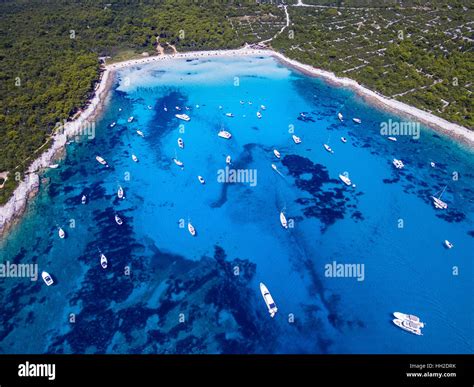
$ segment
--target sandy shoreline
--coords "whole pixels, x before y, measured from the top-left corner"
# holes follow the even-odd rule
[[[338,77],[333,73],[312,67],[290,59],[279,53],[271,50],[243,48],[243,49],[203,51],[191,52],[140,58],[106,65],[96,91],[87,108],[75,119],[65,124],[64,129],[53,136],[53,145],[31,164],[26,173],[28,177],[19,184],[9,201],[4,206],[0,207],[0,237],[4,234],[15,222],[25,210],[29,199],[34,196],[40,185],[38,172],[49,167],[60,152],[64,149],[68,139],[75,136],[99,114],[104,105],[111,87],[114,71],[127,67],[176,59],[187,59],[208,58],[222,56],[272,56],[284,64],[310,76],[322,78],[333,85],[350,88],[372,104],[394,113],[420,122],[436,131],[449,136],[467,145],[472,149],[474,145],[474,132],[417,108],[383,96],[362,86],[352,79]]]

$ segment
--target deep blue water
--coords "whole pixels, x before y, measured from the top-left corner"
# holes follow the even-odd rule
[[[418,140],[402,135],[393,143],[380,134],[380,122],[402,119],[371,107],[349,90],[334,88],[286,68],[269,58],[245,57],[172,61],[124,69],[118,73],[109,104],[96,125],[95,139],[80,138],[69,146],[59,168],[45,172],[39,194],[31,203],[22,221],[2,243],[1,262],[36,263],[57,281],[53,287],[26,279],[0,279],[0,353],[473,353],[474,161],[472,152],[424,127]],[[230,168],[257,171],[256,185],[218,182],[218,170],[226,167],[225,156],[232,156]],[[393,311],[417,314],[426,322],[422,337],[406,333],[391,323]],[[325,277],[325,265],[334,262],[364,264],[364,280]],[[260,281],[267,285],[280,311],[271,319],[259,290]],[[429,197],[444,188],[448,210],[435,210]],[[279,214],[282,209],[294,227],[286,230],[280,225]],[[175,118],[177,105],[192,118],[188,124]],[[346,171],[357,187],[346,187],[337,177]],[[99,249],[108,257],[109,265],[105,271],[99,265]],[[395,156],[405,163],[405,169],[396,171],[391,162]],[[220,129],[229,130],[233,136],[229,141],[216,136]],[[183,226],[191,220],[198,234],[193,238]],[[97,163],[94,156],[101,155],[111,166],[107,169]],[[67,239],[58,239],[57,225],[66,229]],[[291,139],[291,127],[303,142],[297,146]],[[124,187],[126,199],[117,199],[117,186]],[[442,246],[446,238],[456,245],[451,251]],[[115,212],[125,221],[121,227],[114,223]],[[261,104],[267,106],[259,120],[255,115]],[[173,156],[184,162],[183,170],[172,162]],[[329,143],[335,154],[326,153],[322,143]],[[184,139],[185,149],[177,147],[178,136]],[[362,125],[353,124],[351,117],[361,117]],[[281,152],[281,161],[272,154],[275,147]],[[206,185],[199,184],[197,174],[206,178]],[[82,206],[81,195],[86,194],[89,202]],[[339,111],[346,117],[342,123],[336,118]],[[282,174],[278,174],[270,167],[273,162]],[[144,139],[135,133],[138,128],[145,134]],[[132,162],[132,152],[140,161]]]

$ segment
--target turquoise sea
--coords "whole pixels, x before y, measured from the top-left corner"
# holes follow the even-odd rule
[[[370,105],[348,89],[336,88],[285,67],[270,57],[252,57],[181,59],[130,67],[117,72],[110,100],[95,127],[95,138],[80,137],[70,145],[58,168],[45,171],[38,196],[32,200],[23,219],[1,243],[0,263],[33,264],[50,273],[56,283],[52,286],[25,278],[0,278],[0,353],[474,353],[474,284],[474,152],[422,126],[419,139],[399,135],[395,143],[380,134],[381,123],[405,121]],[[416,314],[426,323],[421,337],[402,330],[392,323],[394,311]],[[271,319],[259,288],[260,281],[267,286],[277,306],[278,313]],[[346,276],[329,276],[328,266],[355,264],[359,273],[335,272]],[[225,169],[240,171],[242,182],[223,182],[217,178]],[[446,210],[434,209],[431,197],[444,189],[442,200],[449,204]],[[356,187],[344,186],[338,174],[347,174]],[[290,226],[287,230],[280,223],[280,211],[284,212]],[[399,171],[392,164],[394,158],[401,159],[406,166]],[[100,251],[108,258],[107,270],[100,267]],[[232,133],[231,140],[216,136],[221,129]],[[191,116],[189,123],[175,118],[180,112]],[[95,160],[98,154],[110,164],[107,169]],[[187,232],[188,221],[196,228],[196,237]],[[118,186],[124,187],[125,199],[117,198]],[[65,229],[66,239],[58,238],[58,227]],[[445,238],[455,244],[451,250],[443,245]],[[293,132],[303,140],[299,145],[292,140]],[[123,219],[122,226],[114,222],[115,213]],[[172,162],[175,157],[184,163],[184,169]],[[322,144],[327,143],[335,153],[326,152]],[[272,149],[278,149],[282,157],[277,160]],[[178,137],[184,140],[183,150],[177,144]],[[358,116],[362,124],[351,121]],[[198,174],[206,180],[200,185]]]

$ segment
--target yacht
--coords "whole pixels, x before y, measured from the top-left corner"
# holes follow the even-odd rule
[[[111,128],[115,127],[116,123],[117,122],[112,122],[110,125]]]
[[[276,149],[274,149],[273,152],[276,158],[280,159],[281,157],[281,156],[280,152]]]
[[[48,166],[50,167],[49,168],[53,169],[57,169],[59,166],[59,164],[52,164]]]
[[[188,230],[191,235],[194,236],[196,235],[196,231],[193,225],[188,221]]]
[[[184,167],[184,163],[176,158],[173,158],[173,162],[178,166],[180,167]]]
[[[108,165],[106,161],[100,156],[96,156],[96,159],[100,164],[105,166],[108,167]]]
[[[50,275],[50,274],[45,271],[43,271],[41,275],[43,279],[47,286],[50,286],[55,283]]]
[[[122,225],[123,224],[123,220],[118,216],[118,214],[115,215],[115,220],[118,225]]]
[[[140,130],[137,130],[136,132],[139,136],[144,137],[144,133]]]
[[[87,199],[86,195],[82,195],[81,202],[82,204],[86,204]]]
[[[296,144],[300,144],[301,142],[301,138],[293,134],[292,136],[293,140],[295,143]]]
[[[433,196],[431,197],[433,201],[435,208],[440,209],[447,209],[448,205],[442,199],[441,201],[441,197],[444,192],[446,188],[446,186],[445,186],[439,196],[440,197]]]
[[[388,140],[395,142],[397,141],[397,138],[392,136],[387,137]]]
[[[64,239],[66,235],[64,230],[60,227],[59,226],[58,231],[59,238]]]
[[[288,223],[285,215],[283,211],[281,211],[280,214],[280,220],[282,227],[284,227],[286,230],[288,227]]]
[[[218,132],[218,136],[225,139],[230,139],[232,136],[230,132],[223,130],[222,130]]]
[[[266,106],[264,105],[260,105],[260,109],[262,110],[266,110]]]
[[[395,319],[394,318],[393,323],[402,329],[417,335],[422,335],[421,330],[419,325],[413,322],[408,320]]]
[[[233,113],[226,113],[225,115],[228,117],[234,117]]]
[[[229,164],[227,165],[231,164],[231,157],[229,154],[226,158],[226,164]]]
[[[341,137],[341,141],[344,143],[347,143],[347,139],[345,137]]]
[[[190,117],[186,114],[176,114],[175,117],[179,119],[187,122],[190,121]]]
[[[178,138],[177,142],[179,147],[182,149],[184,148],[184,142],[182,138]]]
[[[260,290],[265,302],[271,317],[273,318],[277,312],[278,310],[274,301],[269,291],[266,286],[262,283],[260,283]]]
[[[339,177],[342,182],[348,186],[351,186],[352,184],[351,180],[346,176],[342,174],[340,174]]]
[[[342,122],[343,121],[343,117],[342,113],[339,112],[338,115],[338,119]]]
[[[138,162],[138,159],[136,155],[132,154],[131,156],[133,161],[136,162]]]
[[[105,255],[101,253],[100,258],[100,263],[102,268],[105,269],[107,268],[108,264],[108,263],[107,259]]]
[[[397,159],[393,159],[392,164],[393,162],[393,164],[397,169],[401,169],[404,168],[404,164],[401,160]]]
[[[122,187],[120,185],[117,192],[117,195],[119,199],[124,199],[125,197],[124,195],[124,191]]]
[[[258,111],[256,114],[257,118],[260,118],[258,119],[262,118],[262,114]]]
[[[127,121],[129,123],[131,123],[134,119],[134,117],[132,116],[130,116]]]
[[[358,124],[361,124],[361,119],[359,118],[353,118],[353,121]]]
[[[198,179],[201,184],[205,184],[205,179],[201,176],[199,174]]]
[[[450,241],[446,240],[445,239],[444,244],[447,247],[445,248],[452,249],[454,246]]]
[[[433,162],[430,162],[430,166],[433,168],[437,167],[435,166],[437,165]]]
[[[331,147],[327,144],[323,144],[324,147],[328,152],[333,154],[334,152]]]
[[[410,321],[417,324],[422,328],[424,327],[424,323],[420,321],[419,317],[418,317],[414,315],[406,314],[399,312],[394,312],[393,314],[396,319],[405,320]]]

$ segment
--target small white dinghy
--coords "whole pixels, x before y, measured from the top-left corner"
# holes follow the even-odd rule
[[[106,257],[103,253],[101,253],[100,258],[100,263],[102,268],[105,269],[106,269],[108,265],[108,261]]]
[[[280,159],[281,157],[281,156],[280,152],[276,149],[274,149],[273,152],[276,158]]]
[[[48,272],[44,271],[41,274],[42,278],[47,286],[52,286],[50,285],[54,284],[54,281]]]
[[[263,298],[266,304],[269,313],[272,318],[274,317],[278,310],[278,309],[267,287],[262,283],[260,283],[260,290]]]
[[[199,181],[201,184],[205,184],[205,180],[202,176],[198,175],[198,177],[197,177]]]
[[[60,239],[64,239],[66,236],[66,234],[64,230],[60,227],[58,229],[58,234]]]

